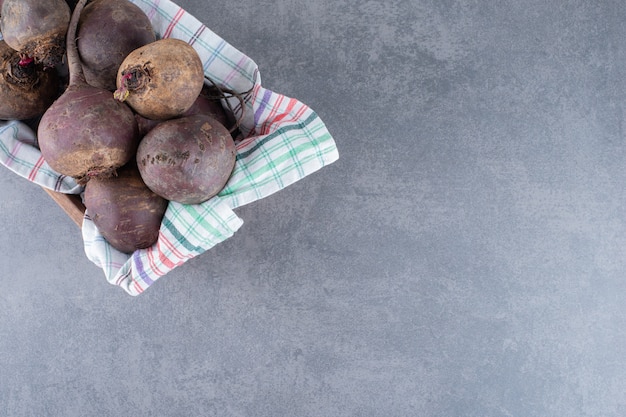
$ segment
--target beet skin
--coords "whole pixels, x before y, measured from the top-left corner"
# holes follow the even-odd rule
[[[77,22],[87,0],[80,0],[75,7],[68,29],[67,44],[67,58],[69,70],[69,86],[61,96],[49,107],[40,120],[37,134],[42,155],[52,168],[62,174],[73,177],[80,183],[86,183],[90,177],[113,174],[115,170],[133,159],[139,141],[137,122],[131,109],[125,104],[114,99],[110,91],[88,85],[85,80],[75,41]]]
[[[231,175],[235,162],[236,151],[234,142],[228,130],[212,117],[204,115],[194,115],[165,121],[158,124],[141,140],[137,152],[137,162],[140,173],[147,186],[156,193],[169,200],[187,204],[196,204],[206,201],[222,190]]]
[[[127,0],[94,0],[87,4],[80,16],[77,39],[77,45],[81,59],[86,80],[88,84],[112,91],[116,90],[116,79],[118,68],[129,53],[138,48],[156,40],[156,36],[150,21],[147,16],[138,6]]]
[[[156,120],[165,120],[183,115],[192,105],[200,93],[204,84],[204,75],[202,62],[198,54],[192,46],[182,40],[171,38],[164,38],[138,48],[131,52],[124,60],[120,66],[117,74],[115,98],[126,103],[137,113],[146,118]]]
[[[131,253],[138,249],[146,248],[155,243],[158,238],[161,221],[167,208],[168,201],[149,190],[142,180],[134,161],[119,169],[117,175],[109,178],[93,178],[85,185],[84,202],[88,214],[100,232],[113,247],[125,253]]]

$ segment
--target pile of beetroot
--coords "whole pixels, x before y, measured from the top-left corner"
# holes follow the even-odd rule
[[[127,0],[0,0],[0,27],[4,40],[0,42],[0,119],[34,120],[40,150],[47,163],[59,173],[72,177],[85,186],[84,203],[93,222],[113,247],[127,253],[154,244],[169,200],[191,205],[201,203],[218,194],[229,178],[235,165],[235,144],[233,140],[233,115],[221,106],[222,91],[206,83],[201,61],[196,51],[189,44],[177,39],[157,39],[149,20],[142,10]]]

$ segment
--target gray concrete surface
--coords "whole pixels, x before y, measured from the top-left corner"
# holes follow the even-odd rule
[[[137,299],[106,283],[101,272],[84,257],[79,231],[44,192],[4,169],[0,170],[0,416],[345,416],[616,417],[626,415],[626,147],[624,125],[626,58],[626,8],[622,1],[543,1],[339,0],[240,2],[179,0],[179,4],[258,63],[266,87],[304,101],[319,113],[336,139],[342,158],[335,164],[273,196],[237,210],[246,223],[235,236],[169,274]]]

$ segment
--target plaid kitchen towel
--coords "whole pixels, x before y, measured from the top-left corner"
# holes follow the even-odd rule
[[[107,281],[122,288],[130,295],[138,295],[171,270],[233,235],[243,223],[232,209],[265,197],[301,179],[338,159],[338,153],[334,140],[318,115],[302,102],[263,88],[257,64],[210,30],[180,7],[168,0],[131,0],[147,14],[159,38],[179,38],[191,44],[198,52],[204,65],[205,75],[221,87],[244,94],[243,101],[236,97],[225,98],[223,105],[231,107],[237,118],[241,117],[240,138],[237,142],[237,156],[234,171],[224,189],[216,196],[202,204],[188,205],[170,202],[161,225],[158,241],[152,247],[125,254],[111,247],[85,212],[82,229],[85,252],[88,258],[102,269]],[[16,173],[44,187],[67,193],[79,193],[83,190],[72,179],[55,173],[43,159],[36,146],[36,135],[20,121],[0,122],[0,162]]]
[[[37,146],[36,136],[29,126],[23,123],[16,121],[4,121],[0,120],[0,163],[19,175],[44,187],[60,192],[71,194],[79,194],[83,189],[72,178],[59,174],[52,169],[43,158]]]

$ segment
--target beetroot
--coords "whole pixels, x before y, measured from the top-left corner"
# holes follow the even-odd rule
[[[141,141],[137,151],[137,164],[143,180],[150,189],[164,198],[185,204],[195,204],[203,202],[214,196],[223,188],[230,176],[234,167],[236,152],[234,142],[228,130],[212,117],[204,115],[194,115],[161,122],[148,133]]]
[[[26,56],[34,58],[37,63],[41,63],[46,67],[54,67],[60,63],[65,52],[65,38],[70,16],[70,9],[68,3],[64,0],[4,0],[0,12],[0,30],[7,45]]]
[[[51,105],[41,118],[38,129],[39,144],[43,157],[53,169],[62,174],[73,177],[80,183],[86,183],[91,176],[109,175],[132,159],[138,144],[137,124],[132,110],[126,105],[114,99],[110,91],[88,85],[85,80],[78,54],[75,40],[76,28],[80,14],[87,0],[80,0],[75,7],[68,30],[67,45],[67,58],[69,70],[69,85],[65,92]]]
[[[135,116],[138,126],[139,137],[141,138],[147,134],[151,129],[158,125],[162,121],[149,119],[142,116],[136,113]]]
[[[16,119],[20,120],[33,118],[44,113],[59,94],[59,79],[55,71],[45,71],[31,59],[22,59],[17,52],[8,46],[4,41],[0,41],[0,119]]]
[[[84,202],[88,214],[100,232],[113,247],[125,253],[130,253],[138,249],[146,248],[155,243],[158,238],[161,221],[167,208],[168,201],[149,190],[142,180],[136,165],[132,162],[119,169],[117,175],[109,178],[93,178],[85,185]]]
[[[192,46],[181,40],[170,38],[158,40],[134,50],[125,58],[119,68],[117,76],[115,96],[118,100],[127,102],[134,111],[144,117],[157,120],[164,120],[180,116],[190,108],[200,93],[204,84],[204,75],[202,63],[198,54]]]
[[[227,114],[221,104],[219,92],[213,90],[213,88],[204,86],[198,97],[187,111],[182,116],[188,116],[196,114],[205,114],[214,118],[224,126],[228,126],[228,119]]]
[[[156,40],[156,36],[150,21],[147,16],[138,6],[127,0],[95,0],[86,5],[80,17],[77,35],[77,45],[83,66],[84,75],[88,84],[112,91],[116,90],[116,78],[119,67],[128,54],[138,48]]]

